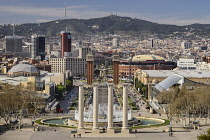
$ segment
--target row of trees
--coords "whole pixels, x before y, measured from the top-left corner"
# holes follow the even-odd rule
[[[39,95],[35,92],[34,87],[32,83],[29,83],[27,87],[19,86],[21,85],[16,86],[12,86],[8,84],[1,86],[0,93],[0,117],[4,119],[7,124],[12,124],[12,120],[16,120],[20,122],[21,122],[22,118],[27,115],[30,115],[35,118],[36,114],[43,108],[45,104],[44,105],[45,102],[41,96],[37,96]]]
[[[180,119],[181,117],[184,121],[188,118],[188,123],[190,124],[192,117],[195,121],[198,117],[205,117],[206,119],[206,124],[207,122],[207,117],[209,116],[210,102],[210,92],[208,87],[201,87],[193,90],[188,90],[184,88],[180,89],[181,88],[173,88],[168,91],[165,91],[161,93],[157,96],[158,101],[161,103],[168,104],[167,110],[169,117],[175,117]],[[186,121],[185,121],[185,125],[186,125]]]
[[[144,95],[144,96],[146,99],[148,95],[147,92],[148,88],[147,85],[145,85],[138,80],[138,78],[133,79],[135,80],[134,85],[137,90]]]
[[[61,84],[56,85],[56,88],[55,93],[56,91],[55,98],[58,100],[62,100],[63,98],[63,93],[66,91],[71,91],[71,90],[73,86],[73,82],[71,78],[70,80],[66,80],[66,86],[65,86]]]

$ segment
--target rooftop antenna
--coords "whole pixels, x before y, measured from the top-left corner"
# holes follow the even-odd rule
[[[65,20],[66,18],[66,0],[65,1],[65,10],[64,8]]]
[[[66,21],[66,0],[65,1],[65,10],[64,8],[65,19]],[[67,28],[66,26],[66,30],[67,32]]]

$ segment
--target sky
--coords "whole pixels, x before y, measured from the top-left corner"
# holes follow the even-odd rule
[[[66,17],[69,19],[73,18],[82,19],[96,18],[101,17],[108,16],[114,14],[120,16],[124,16],[128,17],[141,19],[153,22],[164,24],[187,25],[193,24],[195,23],[210,24],[210,0],[66,0]],[[49,21],[63,19],[65,18],[64,14],[65,0],[0,0],[0,24],[11,24],[34,23],[46,22]]]

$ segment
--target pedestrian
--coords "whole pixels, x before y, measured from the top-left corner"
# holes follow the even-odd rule
[[[103,132],[105,132],[105,128],[103,128]]]
[[[75,135],[74,133],[74,137],[75,139]]]

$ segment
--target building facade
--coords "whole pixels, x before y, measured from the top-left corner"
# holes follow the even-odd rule
[[[86,59],[80,58],[51,58],[49,59],[49,63],[51,66],[51,72],[54,73],[61,73],[66,71],[69,70],[71,71],[72,75],[77,77],[80,76],[85,76],[86,72]]]
[[[181,43],[181,47],[184,49],[188,49],[192,47],[192,43],[188,41],[184,41]]]
[[[61,31],[60,36],[61,34],[61,49],[62,47],[61,57],[64,57],[64,52],[71,52],[71,33],[68,31]]]
[[[193,59],[179,59],[177,62],[177,68],[181,70],[195,70],[196,68],[195,60]]]
[[[157,81],[157,83],[162,81],[168,77],[174,74],[177,74],[182,76],[192,81],[201,83],[205,83],[209,84],[210,75],[209,74],[210,71],[208,70],[175,70],[140,70],[140,69],[136,71],[134,75],[134,78],[137,78],[138,80],[139,81],[145,85],[147,85],[149,83],[153,83],[153,81]]]
[[[5,36],[4,51],[7,52],[22,52],[22,37],[20,36]]]
[[[175,68],[176,68],[176,62],[168,61],[165,60],[165,58],[159,56],[153,55],[136,55],[138,56],[134,56],[131,60],[126,60],[120,61],[119,70],[120,76],[126,77],[127,76],[132,75],[136,72],[135,71],[139,69],[144,70],[171,70]]]
[[[39,55],[40,59],[40,60],[44,60],[45,58],[45,37],[43,36],[38,35],[35,35],[31,36],[31,44],[32,42],[30,49],[31,54],[31,58],[37,58]]]

